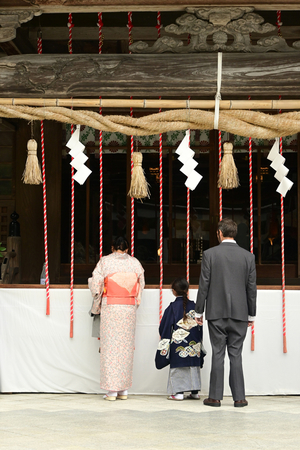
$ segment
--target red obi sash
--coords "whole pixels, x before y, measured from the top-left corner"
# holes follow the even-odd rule
[[[135,305],[137,296],[139,291],[139,286],[137,274],[133,273],[115,273],[107,276],[104,280],[104,284],[103,297],[107,297],[107,305],[117,304],[120,305]]]

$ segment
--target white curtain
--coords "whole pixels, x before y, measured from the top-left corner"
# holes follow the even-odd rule
[[[44,289],[9,289],[1,288],[0,294],[0,392],[66,392],[100,393],[99,372],[100,355],[98,351],[99,341],[91,336],[92,320],[88,314],[91,304],[91,296],[88,289],[74,289],[74,339],[69,338],[69,304],[70,294],[68,289],[50,289],[51,308],[50,316],[46,316],[46,295]],[[247,395],[290,394],[300,394],[300,328],[298,323],[300,315],[299,291],[286,290],[287,355],[282,353],[282,331],[281,291],[275,290],[259,290],[256,326],[255,352],[250,351],[251,330],[249,329],[244,345],[243,358],[246,389]],[[157,371],[154,364],[154,358],[158,341],[159,290],[147,289],[143,293],[142,302],[137,315],[136,344],[134,364],[133,385],[130,392],[137,394],[166,394],[168,368]],[[210,347],[206,323],[204,323],[204,344],[207,354],[202,372],[202,393],[207,395],[210,369]],[[163,290],[164,309],[174,298],[170,290]],[[230,394],[228,383],[228,362],[226,357],[225,376],[225,396]],[[190,298],[195,300],[197,291],[190,290]]]

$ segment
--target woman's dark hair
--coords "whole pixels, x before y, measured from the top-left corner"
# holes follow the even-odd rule
[[[123,252],[129,248],[129,244],[126,238],[121,236],[112,241],[112,249],[113,247],[115,251],[119,250],[123,251]]]
[[[173,282],[171,286],[177,295],[178,296],[182,296],[183,298],[183,321],[187,321],[186,308],[188,300],[187,294],[189,289],[189,284],[185,278],[176,278]]]
[[[237,234],[237,224],[233,220],[228,218],[225,218],[219,222],[218,225],[218,231],[219,229],[222,233],[224,238],[225,237],[235,238]]]

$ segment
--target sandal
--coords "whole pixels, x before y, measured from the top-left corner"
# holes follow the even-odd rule
[[[178,398],[174,395],[172,395],[166,398],[169,400],[181,401],[185,399],[183,398]]]
[[[103,397],[104,400],[113,401],[115,401],[117,397],[115,396],[108,396],[106,393]]]

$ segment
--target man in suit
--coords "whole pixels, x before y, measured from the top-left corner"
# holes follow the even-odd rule
[[[256,310],[256,299],[257,293],[255,259],[254,255],[238,246],[234,239],[237,233],[237,225],[233,220],[225,218],[218,223],[217,233],[219,245],[205,251],[203,255],[199,285],[195,310],[196,314],[195,318],[198,324],[202,326],[204,307],[207,321],[212,349],[212,361],[210,379],[209,397],[203,401],[206,406],[220,406],[223,398],[224,376],[224,360],[226,347],[230,361],[230,371],[229,382],[235,407],[245,407],[248,403],[245,398],[245,392],[242,362],[242,349],[248,326],[251,326],[255,318]]]

